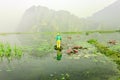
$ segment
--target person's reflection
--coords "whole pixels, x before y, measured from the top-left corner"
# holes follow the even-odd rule
[[[57,52],[56,60],[57,58],[57,60],[61,60],[62,56],[62,53],[61,52],[63,48],[62,47],[61,45],[60,48],[57,48],[57,45],[55,45],[54,48]]]
[[[62,54],[60,50],[57,50],[57,60],[61,60],[62,56]]]

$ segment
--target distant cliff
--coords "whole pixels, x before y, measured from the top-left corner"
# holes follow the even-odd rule
[[[45,7],[39,6],[35,7],[37,6],[32,6],[32,7],[25,11],[25,12],[20,23],[18,30],[23,32],[24,31],[40,32],[47,31],[79,31],[83,29],[82,27],[84,27],[83,21],[85,20],[83,20],[81,21],[77,16],[73,15],[70,13],[66,11],[60,10],[62,11],[57,11],[51,10]]]
[[[48,7],[38,6],[33,6],[26,10],[25,13],[24,13],[18,28],[19,33],[20,32],[43,32],[48,31],[46,32],[53,31],[74,31],[97,30],[107,30],[120,29],[120,0],[117,1],[109,6],[100,11],[99,11],[92,16],[88,18],[84,19],[82,19],[74,15],[67,11],[62,10],[58,11],[53,10],[46,8]]]
[[[112,4],[100,11],[99,11],[93,15],[93,16],[88,19],[98,23],[101,23],[101,25],[105,25],[107,27],[105,28],[112,29],[116,29],[120,28],[120,0],[117,0],[116,2]]]

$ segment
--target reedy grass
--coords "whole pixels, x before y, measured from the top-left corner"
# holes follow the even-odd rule
[[[23,53],[21,48],[16,46],[15,44],[15,46],[11,46],[8,42],[6,43],[0,42],[0,54],[1,60],[3,58],[7,58],[9,62],[10,60],[11,62],[12,58],[20,58],[23,54]]]

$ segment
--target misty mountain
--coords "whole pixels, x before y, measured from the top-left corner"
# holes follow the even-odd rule
[[[36,32],[51,31],[63,31],[61,32],[68,31],[76,31],[91,30],[92,30],[100,29],[95,27],[101,25],[98,23],[96,23],[90,20],[82,19],[74,15],[67,11],[62,10],[58,11],[53,10],[46,8],[48,7],[36,6],[32,6],[32,7],[26,10],[19,25],[18,31],[21,32]]]
[[[111,29],[116,29],[120,28],[120,0],[117,0],[116,2],[112,4],[100,11],[99,11],[92,16],[93,17],[91,17],[87,19],[94,21],[92,22],[101,23],[102,27],[103,25],[105,29],[105,27]]]
[[[76,16],[68,12],[63,10],[57,11],[52,10],[45,7],[39,6],[35,7],[37,6],[32,6],[32,7],[26,10],[24,14],[20,23],[19,28],[18,30],[21,31],[39,32],[44,31],[77,31],[81,30],[83,25],[82,26],[82,21],[80,21],[80,19]]]
[[[62,10],[58,11],[53,10],[46,7],[38,6],[33,6],[26,10],[24,13],[18,28],[19,33],[20,32],[36,32],[53,31],[74,31],[97,30],[108,30],[115,29],[115,30],[119,28],[120,26],[120,0],[117,1],[109,6],[100,11],[99,11],[92,16],[88,18],[84,19],[78,17],[74,15],[67,11]]]

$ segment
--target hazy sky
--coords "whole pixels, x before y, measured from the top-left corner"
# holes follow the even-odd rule
[[[85,18],[92,15],[93,14],[98,11],[102,9],[116,1],[118,0],[0,0],[0,32],[5,32],[9,31],[10,32],[14,32],[25,10],[33,5],[38,5],[45,6],[51,9],[58,10],[66,10],[80,17]]]

